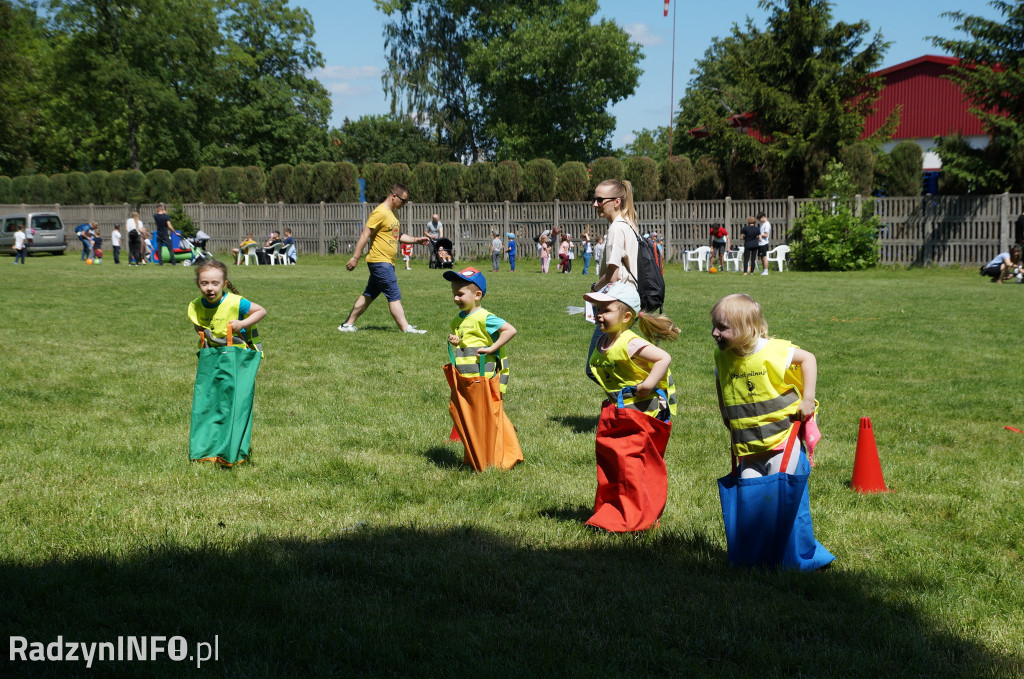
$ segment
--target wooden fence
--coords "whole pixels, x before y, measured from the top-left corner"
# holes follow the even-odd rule
[[[880,259],[883,264],[976,266],[988,262],[996,253],[1005,251],[1014,240],[1013,223],[1024,211],[1024,193],[981,196],[874,198],[872,204],[883,225],[879,235]],[[533,236],[556,224],[576,240],[584,230],[595,236],[606,232],[607,222],[597,217],[591,203],[553,201],[548,203],[409,204],[398,212],[404,231],[419,236],[432,214],[438,213],[458,259],[486,257],[493,232],[518,234],[522,258],[536,256]],[[184,204],[184,209],[197,226],[212,236],[211,251],[226,252],[250,232],[260,241],[272,230],[291,229],[300,253],[350,253],[374,204]],[[707,244],[709,228],[714,223],[726,224],[735,240],[748,217],[764,211],[772,225],[772,244],[782,244],[802,207],[809,203],[827,204],[825,199],[788,199],[643,202],[636,205],[642,231],[663,234],[668,260],[681,261],[685,251]],[[67,226],[89,221],[98,222],[107,234],[114,223],[123,224],[134,208],[150,227],[155,205],[0,205],[0,214],[31,211],[57,211]],[[863,210],[867,202],[858,197],[857,210]],[[425,249],[417,248],[419,257],[425,257]]]

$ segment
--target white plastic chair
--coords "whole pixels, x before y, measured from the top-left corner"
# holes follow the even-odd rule
[[[268,254],[268,258],[272,266],[276,264],[277,260],[280,260],[282,264],[287,264],[285,253],[282,252],[283,244],[279,242],[274,244]]]
[[[697,248],[691,251],[686,251],[684,261],[684,270],[688,272],[690,262],[696,262],[698,267],[698,271],[705,271],[712,249],[710,246],[705,245]]]
[[[259,262],[256,251],[259,244],[254,243],[246,246],[243,251],[240,251],[239,256],[239,265],[243,257],[245,265],[248,266],[250,257],[252,257],[258,266]]]
[[[287,265],[294,265],[297,261],[297,249],[295,244],[291,244],[284,253],[285,263]]]
[[[790,250],[790,246],[782,244],[767,252],[766,258],[769,269],[772,262],[778,263],[777,264],[779,272],[783,271],[784,263]]]
[[[741,270],[744,250],[744,246],[739,246],[737,250],[729,251],[725,253],[723,258],[725,272],[733,269],[737,272]]]

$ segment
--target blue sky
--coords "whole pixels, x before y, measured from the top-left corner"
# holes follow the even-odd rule
[[[617,147],[632,141],[632,130],[668,125],[672,81],[676,103],[683,94],[696,61],[703,56],[713,37],[726,37],[733,23],[743,25],[747,16],[763,29],[766,15],[754,0],[716,0],[697,2],[672,0],[668,19],[663,16],[664,0],[600,0],[598,16],[614,20],[638,42],[645,56],[640,65],[644,72],[634,95],[611,108],[618,121],[612,144]],[[388,113],[389,104],[383,93],[380,76],[386,64],[382,35],[385,18],[371,0],[292,0],[291,4],[309,9],[316,27],[315,41],[327,64],[315,74],[330,91],[333,104],[332,126],[340,126],[344,118],[356,119],[363,115]],[[927,54],[941,54],[927,38],[933,35],[956,37],[952,21],[939,15],[945,11],[957,10],[994,19],[999,15],[982,0],[843,0],[832,3],[834,21],[867,20],[873,33],[880,31],[885,39],[892,42],[883,63],[884,68]],[[671,76],[673,12],[677,12],[675,36],[675,77]]]

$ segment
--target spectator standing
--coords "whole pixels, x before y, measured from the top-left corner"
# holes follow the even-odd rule
[[[492,264],[492,272],[498,272],[504,248],[501,240],[497,232],[492,232],[492,239],[490,247],[490,251]]]
[[[14,243],[13,248],[15,252],[15,264],[21,263],[23,266],[25,263],[25,253],[27,248],[26,243],[27,237],[25,233],[25,228],[22,223],[18,228],[14,235]]]
[[[743,275],[753,274],[756,269],[756,259],[759,250],[758,243],[760,236],[760,229],[754,217],[749,217],[746,225],[741,231],[744,241],[743,266]]]
[[[364,247],[369,243],[369,250],[366,260],[369,271],[369,279],[365,290],[356,300],[347,320],[337,329],[342,332],[354,332],[358,329],[353,325],[379,294],[384,293],[389,305],[389,311],[403,333],[423,334],[427,332],[409,324],[406,319],[396,276],[394,263],[399,243],[421,244],[426,245],[431,243],[429,236],[415,237],[408,234],[399,234],[400,222],[393,212],[409,201],[409,190],[403,185],[395,183],[389,196],[371,213],[354,249],[353,255],[346,264],[347,270],[352,271],[357,266]]]
[[[581,236],[581,243],[582,255],[584,263],[582,275],[586,276],[588,274],[593,251],[589,235],[585,230]]]
[[[164,203],[158,203],[157,211],[153,216],[157,234],[157,252],[160,257],[159,263],[162,267],[164,263],[161,251],[161,246],[166,247],[168,251],[168,258],[172,266],[176,264],[171,234],[174,232],[173,227],[167,214]]]
[[[772,225],[768,220],[764,212],[758,213],[758,220],[760,223],[760,235],[758,243],[758,256],[761,258],[762,266],[761,276],[767,276],[768,272],[767,255],[768,251]]]
[[[128,238],[128,243],[130,260],[129,262],[130,266],[137,265],[142,263],[142,242],[143,238],[142,231],[143,226],[137,211],[133,211],[127,220],[125,225]]]
[[[594,246],[593,258],[595,262],[599,264],[601,260],[605,246],[603,236],[599,235]],[[599,266],[595,265],[595,271],[599,276]]]
[[[724,255],[730,246],[730,241],[728,229],[722,224],[717,223],[710,226],[709,240],[709,244],[712,249],[710,264],[714,265],[716,257],[718,261],[718,269],[724,271]]]
[[[115,224],[111,234],[111,244],[115,264],[119,264],[119,256],[121,248],[121,234],[119,225]]]

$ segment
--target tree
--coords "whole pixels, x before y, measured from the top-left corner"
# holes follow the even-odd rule
[[[464,181],[468,200],[475,202],[493,202],[495,198],[494,171],[491,163],[484,161],[479,161],[467,167],[464,176]]]
[[[865,142],[857,142],[840,148],[838,158],[844,169],[848,173],[856,192],[864,197],[871,194],[873,184],[875,161],[875,156],[869,144]]]
[[[589,187],[589,179],[586,166],[582,162],[576,161],[569,161],[558,167],[556,182],[556,194],[558,199],[562,201],[582,201],[586,200]]]
[[[659,173],[662,197],[676,201],[680,201],[688,199],[695,180],[694,169],[690,159],[684,156],[673,156],[662,161]]]
[[[419,203],[432,203],[436,200],[439,178],[439,168],[435,163],[425,162],[420,162],[413,168],[409,186],[411,199]]]
[[[597,158],[591,163],[590,170],[590,192],[593,193],[597,186],[604,181],[609,179],[620,180],[624,178],[623,170],[621,161],[615,157],[608,156]]]
[[[885,186],[886,195],[893,196],[916,196],[922,193],[922,161],[923,153],[920,147],[915,142],[905,141],[896,145],[889,154],[888,173]]]
[[[654,160],[646,157],[639,156],[627,158],[623,165],[624,177],[631,182],[633,188],[635,201],[651,201],[657,199],[659,191],[658,167]]]
[[[523,175],[522,168],[517,161],[500,161],[495,170],[495,178],[496,200],[517,202],[523,191]]]
[[[552,161],[542,158],[531,160],[525,164],[523,175],[523,199],[527,202],[551,202],[555,196],[556,174],[556,167]]]
[[[408,116],[370,115],[361,117],[355,121],[345,120],[341,129],[332,131],[337,157],[360,166],[372,162],[394,163],[401,162],[414,166],[417,162],[445,162],[452,159],[450,151],[436,143],[428,131],[420,127]]]
[[[669,156],[668,141],[669,135],[667,126],[661,126],[653,130],[644,129],[633,132],[634,140],[623,147],[615,154],[622,158],[637,156],[648,157],[660,164]],[[676,130],[676,134],[681,133]]]
[[[1024,97],[1024,3],[993,0],[987,3],[1003,15],[1003,20],[991,20],[957,11],[941,14],[957,22],[956,30],[967,34],[968,39],[951,39],[932,37],[933,44],[961,59],[961,65],[952,67],[950,79],[960,86],[971,105],[970,112],[979,118],[992,138],[989,152],[984,154],[991,165],[979,165],[978,160],[981,155],[961,145],[947,142],[942,150],[943,174],[949,172],[957,183],[981,192],[1024,191]]]
[[[675,151],[714,156],[730,175],[748,182],[752,174],[738,170],[740,163],[757,170],[759,189],[770,195],[809,195],[829,159],[836,157],[840,147],[858,140],[883,83],[869,74],[879,66],[888,45],[879,33],[868,40],[868,22],[834,23],[828,0],[760,0],[759,6],[769,12],[766,29],[760,30],[749,18],[742,29],[735,23],[727,39],[716,38],[698,65],[687,96],[681,103],[679,129],[702,127],[707,136],[699,140],[680,133]],[[751,126],[758,132],[756,137],[743,132]]]
[[[383,81],[394,111],[424,115],[438,139],[464,160],[479,160],[486,152],[499,160],[527,160],[543,156],[559,161],[589,159],[608,151],[608,141],[615,121],[606,108],[633,93],[639,78],[640,48],[612,21],[592,22],[597,10],[597,0],[527,0],[511,3],[484,0],[376,0],[379,8],[390,18],[384,29],[389,62]],[[544,102],[536,106],[524,106],[522,102]]]

